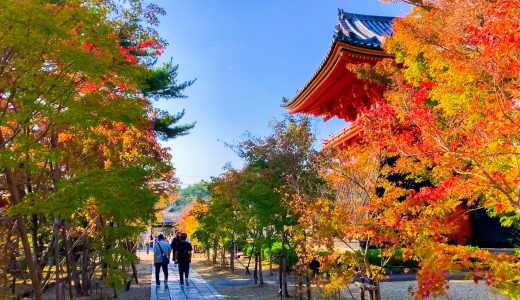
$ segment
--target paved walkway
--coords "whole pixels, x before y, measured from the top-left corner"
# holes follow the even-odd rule
[[[223,300],[224,298],[196,272],[190,268],[189,278],[190,286],[180,286],[179,279],[178,266],[173,264],[173,262],[169,264],[169,269],[168,288],[164,288],[164,278],[161,270],[160,278],[161,282],[161,285],[157,287],[155,283],[155,270],[153,264],[151,269],[152,273],[151,294],[151,300],[178,300],[176,299],[204,300],[208,299],[215,300]]]

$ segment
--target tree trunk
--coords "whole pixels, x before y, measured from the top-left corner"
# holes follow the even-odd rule
[[[309,274],[309,270],[307,270],[306,273],[306,282],[307,298],[309,300],[311,300],[312,291],[311,290],[311,283]]]
[[[271,247],[269,247],[268,251],[269,267],[269,275],[271,276],[273,275],[272,260],[272,254]]]
[[[134,279],[135,279],[136,284],[140,283],[138,281],[138,276],[136,267],[135,262],[132,262],[131,265]]]
[[[1,232],[0,236],[4,237],[2,241],[0,241],[1,248],[0,259],[1,263],[0,264],[0,299],[8,299],[8,291],[7,291],[9,283],[8,275],[8,271],[11,260],[14,254],[14,240],[13,235],[16,228],[16,222],[11,223],[11,222],[6,220],[4,221],[0,221],[0,228]]]
[[[81,281],[80,283],[79,273],[77,269],[77,262],[74,253],[73,244],[74,244],[70,236],[65,235],[66,229],[64,233],[66,255],[67,267],[67,271],[69,278],[69,282],[74,282],[74,286],[77,296],[82,296]],[[65,224],[66,228],[69,228],[68,224]]]
[[[66,284],[65,280],[66,282],[65,278],[62,278],[61,292],[62,298],[61,300],[65,300],[65,294]]]
[[[74,255],[74,250],[72,247],[73,243],[69,236],[64,238],[66,238],[65,243],[65,250],[67,254],[67,272],[69,275],[69,280],[71,283],[74,282],[74,287],[76,290],[76,295],[81,296],[82,296],[81,283],[79,279],[79,275],[77,265],[76,259]]]
[[[297,285],[296,291],[299,300],[303,300],[304,293],[303,284],[303,275],[305,271],[304,269],[304,265],[302,262],[303,259],[301,257],[300,260],[297,264],[296,267]]]
[[[126,246],[127,250],[131,252],[134,256],[135,259],[137,257],[136,252],[135,246],[134,242],[130,242],[127,238],[126,241]],[[138,284],[138,279],[136,267],[135,262],[135,260],[132,260],[131,265],[132,272],[132,276],[135,280],[136,284]],[[128,286],[130,286],[130,283],[128,283]]]
[[[104,258],[105,254],[109,253],[109,252],[112,247],[111,241],[106,241],[104,247],[102,247],[102,251],[100,255],[100,258],[102,266],[101,278],[103,282],[102,284],[106,284],[107,287],[109,282],[105,282],[106,277],[107,279],[108,273],[108,264]],[[104,222],[100,216],[99,221],[99,222],[101,230],[103,230]],[[110,221],[107,225],[112,228],[114,227],[114,221]]]
[[[103,285],[104,285],[106,276],[107,278],[108,272],[108,266],[106,262],[105,263],[102,257],[101,258],[102,263],[101,276],[101,280]]]
[[[298,299],[301,300],[303,299],[304,292],[303,291],[303,276],[304,270],[302,260],[302,258],[299,259],[301,260],[297,263],[296,267],[297,285],[296,291],[297,293]]]
[[[39,263],[40,259],[40,255],[38,247],[38,216],[37,214],[33,214],[32,217],[32,221],[31,232],[32,238],[33,250],[35,257],[36,263]]]
[[[59,231],[59,227],[62,221],[57,217],[55,217],[55,225],[53,228],[53,234],[55,238],[56,243],[54,256],[56,265],[56,283],[55,287],[56,293],[56,300],[61,300],[60,294],[61,284],[62,284],[60,274],[61,270],[60,259],[60,254]],[[59,170],[58,166],[51,161],[50,166],[51,171],[52,169],[52,191],[55,192],[58,190],[57,184],[59,179]],[[52,127],[51,131],[50,148],[53,149],[57,148],[58,144],[58,135],[55,127]]]
[[[254,276],[254,283],[257,284],[258,282],[258,251],[255,251],[254,254],[255,259],[254,262],[255,262],[254,271],[253,278]]]
[[[282,295],[283,285],[283,274],[282,276],[283,270],[283,262],[282,264],[283,259],[283,255],[284,255],[282,251],[280,251],[278,256],[279,258],[279,294]]]
[[[30,244],[27,235],[27,228],[25,218],[22,216],[18,216],[17,219],[18,224],[17,227],[20,239],[22,243],[23,252],[26,259],[30,275],[33,292],[33,300],[42,300],[41,274],[41,270],[38,265],[35,261],[32,253]],[[5,169],[4,172],[10,196],[11,203],[15,205],[21,202],[21,196],[20,191],[17,186],[15,177],[11,169]],[[5,144],[5,142],[2,135],[0,133],[0,143]],[[23,193],[23,188],[21,192]]]
[[[298,294],[298,298],[299,300],[303,300],[303,283],[300,272],[299,274],[297,275],[298,281],[298,289],[297,287]],[[299,272],[301,271],[297,271]]]
[[[45,275],[41,281],[44,285],[45,286],[47,285],[51,278],[53,274],[52,271],[51,267],[54,265],[53,256],[50,258],[53,260],[48,263],[48,265],[49,267]],[[54,250],[53,251],[54,253]]]
[[[221,257],[221,267],[224,268],[226,267],[225,260],[226,259],[225,254],[225,246],[223,243],[221,250],[222,248]]]
[[[217,247],[214,247],[213,250],[212,257],[213,255],[212,262],[215,267],[217,264]]]
[[[258,255],[258,265],[259,281],[259,285],[261,288],[264,284],[263,274],[262,267],[262,253],[261,248],[259,248]]]
[[[67,270],[67,279],[69,298],[71,300],[73,300],[73,290],[72,286],[71,263],[69,258],[67,254],[66,258]]]
[[[58,218],[55,218],[54,224],[53,227],[53,237],[54,235],[56,241],[56,245],[54,249],[54,258],[56,269],[56,279],[55,284],[56,300],[61,300],[61,287],[60,268],[60,264],[59,243],[59,224],[60,222]]]
[[[230,249],[230,271],[233,272],[234,272],[235,269],[234,264],[235,250],[234,241],[232,241]]]
[[[113,283],[112,286],[113,294],[112,298],[118,298],[117,292]]]
[[[21,215],[18,219],[18,226],[17,226],[20,238],[22,243],[24,255],[26,257],[32,285],[33,291],[33,300],[42,300],[42,289],[40,279],[41,281],[41,271],[39,267],[35,262],[33,256],[31,252],[31,248],[27,236],[27,231],[26,227],[25,220]]]
[[[89,294],[90,286],[90,278],[88,270],[89,265],[90,245],[90,241],[88,237],[87,237],[83,245],[83,252],[81,258],[81,283],[82,295],[86,295],[85,296]]]
[[[39,264],[40,258],[38,246],[38,215],[36,214],[32,214],[31,219],[31,232],[33,248],[33,252],[35,257],[35,262]],[[33,191],[30,172],[26,171],[25,174],[25,184],[28,195],[33,193]],[[33,205],[35,204],[33,200]]]
[[[56,244],[57,243],[56,238],[53,234],[51,240],[51,241],[45,253],[42,253],[42,255],[41,259],[39,263],[40,269],[42,269],[47,265],[48,265],[51,260],[54,256],[54,248]]]
[[[287,272],[287,257],[288,256],[284,255],[283,260],[283,279],[284,295],[286,298],[290,298],[290,296],[288,290]],[[285,253],[285,250],[284,251]]]
[[[372,273],[369,260],[368,253],[370,245],[370,241],[368,238],[366,242],[364,249],[362,246],[364,264],[365,266],[365,270],[366,274],[370,281],[367,283],[376,287],[376,290],[370,289],[368,290],[369,298],[371,300],[380,300],[379,283],[378,281],[372,279]]]
[[[381,294],[380,285],[379,281],[375,281],[374,284],[375,288],[376,286],[375,295],[375,299],[377,300],[381,300]]]
[[[250,273],[250,268],[249,270],[251,260],[253,255],[254,255],[254,245],[253,247],[250,254],[246,268],[246,275],[249,275]]]
[[[303,271],[305,275],[305,279],[306,289],[307,299],[311,300],[311,291],[310,274],[309,276],[310,268],[310,262],[306,260],[308,260],[308,256],[306,251],[307,247],[307,234],[305,230],[303,232],[304,238],[302,247],[303,251],[302,260]],[[341,292],[340,290],[339,297],[341,297]]]
[[[124,290],[127,291],[130,289],[131,281],[132,280],[131,277],[128,277],[124,282]],[[121,269],[122,267],[122,273],[125,274],[125,278],[127,274],[126,265],[124,264],[122,264]]]
[[[283,284],[284,296],[287,298],[291,297],[290,296],[288,291],[287,278],[287,255],[285,247],[286,240],[285,231],[282,235],[282,254],[283,252],[282,261],[282,274]]]

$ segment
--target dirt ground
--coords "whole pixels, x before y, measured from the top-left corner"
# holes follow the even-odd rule
[[[129,300],[146,300],[150,299],[151,268],[153,261],[153,257],[151,253],[147,255],[146,252],[138,252],[139,263],[136,265],[139,283],[137,284],[133,280],[129,291],[117,291],[118,299]],[[73,296],[73,299],[82,300],[107,299],[113,299],[113,290],[105,290],[102,296],[100,290],[93,289],[92,295],[84,297]],[[55,289],[52,288],[45,291],[44,295],[44,299],[49,300],[55,300]],[[65,290],[66,299],[69,299],[68,294],[68,290]],[[27,300],[31,298],[23,298]]]
[[[193,258],[192,268],[195,270],[222,295],[227,299],[252,299],[257,300],[282,299],[278,293],[279,290],[277,266],[273,264],[273,275],[269,275],[269,268],[268,264],[263,264],[264,286],[260,287],[254,284],[253,277],[253,265],[250,267],[251,275],[246,275],[244,266],[239,263],[235,264],[235,270],[232,274],[229,270],[218,267],[213,267],[203,256],[197,256]],[[296,293],[296,285],[289,283],[289,293],[293,298]],[[316,294],[313,298],[320,299]]]
[[[199,257],[194,260],[192,267],[221,294],[227,299],[249,299],[253,300],[281,299],[278,293],[278,275],[276,270],[272,276],[268,276],[268,266],[263,264],[264,275],[264,279],[268,283],[263,287],[258,287],[252,281],[252,275],[246,275],[244,267],[238,264],[234,273],[219,267],[214,267],[202,257]],[[505,300],[506,297],[496,294],[496,289],[489,287],[483,282],[476,284],[472,281],[462,280],[451,280],[448,294],[452,300]],[[413,299],[408,290],[409,287],[416,287],[417,281],[396,281],[394,282],[382,282],[381,287],[382,299],[387,300],[396,300]],[[351,296],[346,288],[340,295],[336,294],[341,299],[360,299],[359,291],[355,286],[350,285]],[[319,289],[313,285],[313,294],[312,299],[325,299],[320,293]],[[289,284],[289,292],[293,299],[296,294],[296,286],[293,284]]]

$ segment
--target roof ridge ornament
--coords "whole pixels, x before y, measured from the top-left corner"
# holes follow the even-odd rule
[[[339,19],[343,19],[345,13],[343,9],[339,8],[337,9],[338,11],[338,17]]]

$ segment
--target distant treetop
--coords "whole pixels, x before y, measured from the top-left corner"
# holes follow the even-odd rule
[[[189,204],[195,200],[199,200],[204,198],[208,196],[209,194],[205,184],[202,180],[201,182],[191,185],[181,189],[178,194],[178,198],[174,202],[171,208],[173,210],[181,210],[185,206]]]

